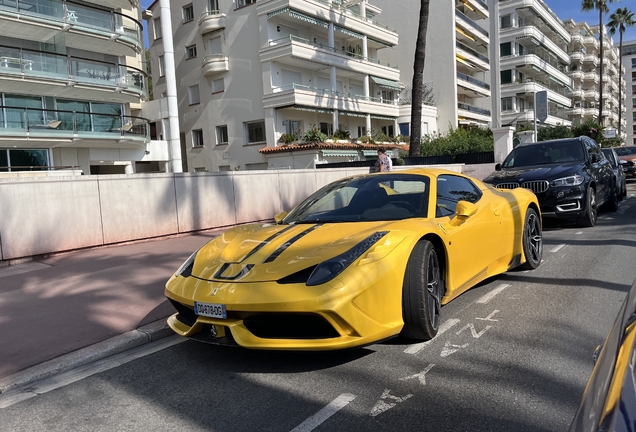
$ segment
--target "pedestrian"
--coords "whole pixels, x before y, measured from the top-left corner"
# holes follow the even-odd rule
[[[378,158],[376,162],[376,166],[380,172],[388,172],[392,171],[392,161],[386,154],[386,150],[383,148],[379,148],[377,154],[378,152]]]

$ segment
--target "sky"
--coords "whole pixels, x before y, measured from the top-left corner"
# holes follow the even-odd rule
[[[576,22],[585,21],[589,24],[593,25],[598,23],[598,11],[585,12],[581,12],[580,8],[581,0],[544,0],[557,16],[563,20],[571,18]],[[636,0],[622,0],[622,1],[609,4],[610,14],[604,14],[604,22],[607,24],[609,15],[615,11],[618,7],[627,8],[636,14]],[[629,41],[636,40],[636,26],[627,29],[623,36],[623,41]],[[141,3],[144,9],[148,7],[154,0],[142,0]],[[619,37],[617,33],[614,37],[615,42],[618,46]],[[369,2],[373,5],[373,0]]]

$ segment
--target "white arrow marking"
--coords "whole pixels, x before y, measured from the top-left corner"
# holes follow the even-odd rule
[[[335,399],[322,409],[295,428],[290,432],[307,432],[311,431],[317,427],[356,398],[356,396],[351,394],[342,394]]]
[[[370,414],[370,416],[374,417],[394,407],[399,403],[403,402],[413,396],[412,394],[408,394],[402,398],[390,395],[390,389],[385,389],[380,399],[377,401]],[[391,399],[396,402],[385,402],[384,399]]]
[[[561,249],[567,245],[565,244],[561,244],[555,247],[551,250],[550,251],[551,253],[555,253],[559,251]]]
[[[477,299],[476,303],[481,304],[486,304],[490,302],[493,298],[505,289],[509,287],[511,285],[507,284],[501,284],[487,294],[482,297],[478,300]]]
[[[399,380],[403,381],[415,378],[419,378],[421,385],[426,385],[426,380],[425,376],[434,366],[434,364],[429,364],[425,369],[425,370],[417,374],[402,378]]]
[[[439,327],[438,332],[436,338],[432,339],[428,341],[412,345],[405,349],[404,352],[408,354],[416,354],[424,348],[429,345],[445,332],[461,321],[458,319],[450,319],[445,322]]]
[[[499,310],[494,310],[492,313],[485,318],[474,318],[477,320],[490,321],[495,322],[499,321],[496,319],[492,319],[492,318],[495,314],[499,312]]]
[[[464,327],[457,332],[456,334],[458,335],[464,331],[470,328],[471,332],[473,338],[480,338],[488,329],[493,327],[489,325],[484,328],[481,332],[477,333],[475,329],[474,324],[470,323]]]
[[[457,345],[449,343],[451,342],[446,342],[446,343],[440,355],[442,357],[446,357],[452,354],[460,349],[468,347],[469,345],[468,343],[461,345]]]

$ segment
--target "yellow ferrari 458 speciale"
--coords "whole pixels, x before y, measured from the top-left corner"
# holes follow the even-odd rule
[[[427,340],[435,336],[439,327],[441,306],[485,279],[519,266],[532,270],[540,265],[542,254],[542,228],[537,198],[527,189],[499,190],[467,176],[440,169],[413,169],[403,171],[354,176],[327,184],[289,212],[277,215],[274,223],[258,223],[232,228],[212,240],[192,255],[167,282],[165,294],[178,312],[167,320],[171,328],[180,335],[207,342],[260,349],[315,350],[340,349],[364,345],[400,335],[410,339]]]

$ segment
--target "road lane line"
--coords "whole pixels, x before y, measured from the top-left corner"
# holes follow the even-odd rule
[[[490,302],[493,298],[505,289],[509,287],[511,285],[507,284],[501,284],[491,291],[476,301],[476,303],[481,304],[486,304]]]
[[[562,249],[562,248],[566,246],[566,244],[561,244],[555,247],[551,250],[550,251],[551,253],[555,253]]]
[[[576,232],[575,235],[579,235],[583,234],[583,231],[578,231],[580,232]]]
[[[322,409],[295,428],[290,432],[308,432],[313,430],[356,398],[356,396],[351,394],[342,394],[335,399]]]
[[[422,349],[431,344],[434,340],[460,322],[460,319],[449,319],[441,325],[438,330],[436,338],[432,339],[428,341],[412,345],[405,349],[404,352],[408,354],[416,354],[422,350]]]

